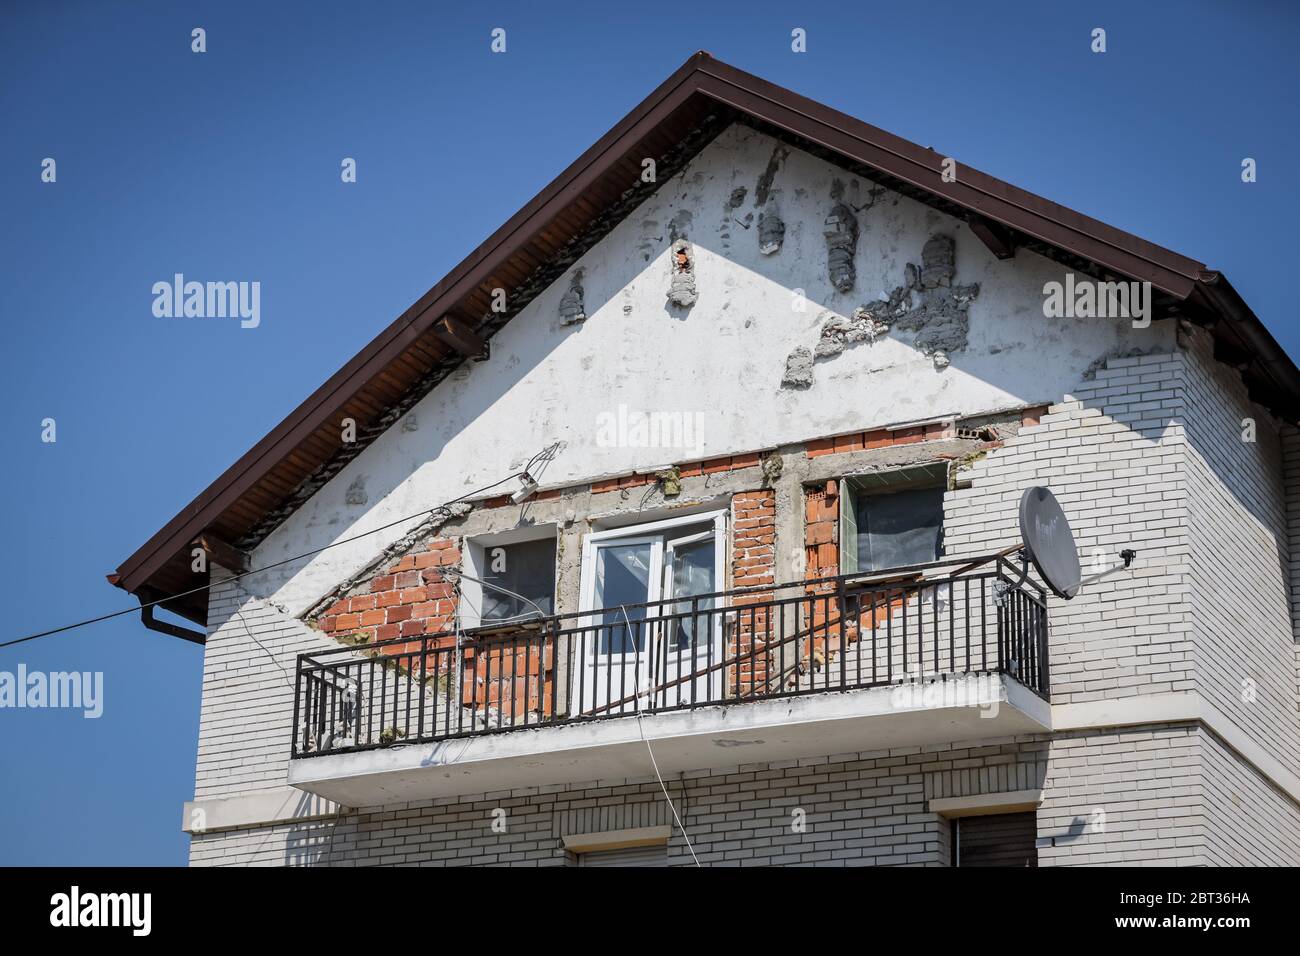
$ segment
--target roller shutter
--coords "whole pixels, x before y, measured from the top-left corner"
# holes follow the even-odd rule
[[[954,839],[956,843],[957,866],[968,867],[1037,867],[1037,855],[1035,844],[1037,833],[1035,812],[964,817],[954,820]]]
[[[664,867],[668,865],[666,844],[652,846],[633,847],[610,850],[588,852],[579,854],[578,859],[580,867]]]

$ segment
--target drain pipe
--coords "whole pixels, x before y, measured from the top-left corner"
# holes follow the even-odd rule
[[[153,631],[201,645],[206,645],[206,634],[154,618],[154,605],[151,600],[165,599],[164,594],[146,585],[141,587],[135,595],[141,603],[141,620],[146,628]],[[114,572],[105,575],[107,582],[116,587],[120,586],[121,576]]]

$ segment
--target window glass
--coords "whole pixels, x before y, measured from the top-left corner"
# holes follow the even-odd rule
[[[651,543],[608,544],[597,549],[595,578],[596,602],[599,607],[608,608],[601,621],[604,626],[600,628],[598,653],[602,655],[635,653],[644,649],[645,629],[642,623],[648,614],[645,607],[622,607],[622,605],[643,605],[649,600],[651,581],[651,563],[654,549]]]
[[[667,573],[671,575],[671,595],[676,598],[685,598],[695,595],[711,594],[718,590],[716,586],[715,547],[712,532],[681,543],[671,543],[667,560],[671,562]],[[705,631],[711,618],[707,615],[701,619],[691,616],[692,608],[698,611],[707,611],[714,606],[714,599],[704,599],[694,603],[684,600],[665,608],[667,613],[685,615],[677,619],[673,645],[675,650],[684,650],[696,644],[698,625],[703,621]]]
[[[939,557],[943,509],[943,487],[932,487],[874,495],[857,492],[854,497],[854,512],[856,521],[858,571],[877,571],[935,561]]]
[[[490,584],[520,594],[536,604],[547,614],[553,613],[555,581],[555,543],[552,538],[504,545],[486,545],[483,550],[482,579]],[[488,623],[529,613],[536,614],[536,607],[491,587],[483,586],[481,622]]]

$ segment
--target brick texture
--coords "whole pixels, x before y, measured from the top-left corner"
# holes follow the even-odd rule
[[[775,493],[770,488],[734,494],[732,502],[732,586],[738,589],[775,584],[775,535],[776,513]],[[770,639],[771,631],[767,608],[751,606],[772,600],[772,591],[757,590],[734,600],[736,623],[731,632],[728,656],[738,659],[738,673],[733,669],[727,676],[727,688],[736,688],[741,696],[766,687],[770,677],[770,655],[765,639]]]

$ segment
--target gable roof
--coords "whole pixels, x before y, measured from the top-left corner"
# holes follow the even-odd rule
[[[963,220],[1001,258],[1023,247],[1093,276],[1151,282],[1156,317],[1179,316],[1211,329],[1219,358],[1240,368],[1253,400],[1293,423],[1300,419],[1300,372],[1223,275],[1195,261],[963,165],[955,182],[943,182],[941,155],[699,53],[686,63],[338,371],[112,573],[108,580],[147,601],[165,599],[196,586],[188,551],[200,534],[248,550],[261,540],[464,360],[481,354],[489,338],[727,126],[738,121]],[[198,623],[206,622],[206,594],[198,593],[162,605]],[[343,448],[338,423],[345,416],[357,421],[357,441]],[[644,157],[656,159],[658,184],[640,183]],[[508,312],[491,312],[492,289],[508,289]]]

